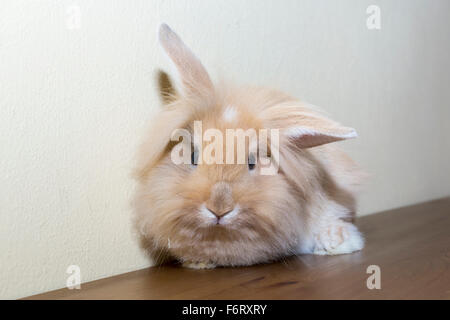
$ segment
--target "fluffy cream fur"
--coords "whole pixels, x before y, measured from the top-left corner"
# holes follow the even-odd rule
[[[363,175],[353,161],[337,148],[326,143],[355,137],[355,130],[340,125],[295,99],[275,90],[251,87],[237,88],[226,86],[214,86],[200,62],[169,27],[163,25],[160,30],[160,42],[177,67],[184,91],[174,96],[156,118],[141,149],[137,171],[138,189],[135,199],[135,224],[147,249],[159,261],[173,257],[188,267],[205,268],[220,266],[239,266],[268,262],[299,253],[336,254],[352,252],[363,248],[363,238],[351,221],[355,211],[355,195]],[[173,130],[180,128],[192,130],[193,120],[202,120],[203,129],[214,128],[221,130],[224,136],[227,128],[255,129],[276,128],[281,130],[279,170],[277,175],[259,175],[259,163],[251,172],[247,165],[213,165],[201,164],[194,166],[187,164],[176,165],[171,161],[170,152],[174,144],[170,140]],[[214,214],[225,214],[219,221]]]

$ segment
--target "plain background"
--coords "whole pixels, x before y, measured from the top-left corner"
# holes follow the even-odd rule
[[[66,286],[68,265],[79,265],[83,282],[145,267],[150,264],[139,248],[130,224],[130,201],[134,185],[130,176],[136,147],[160,105],[154,83],[157,68],[171,70],[156,40],[157,26],[166,21],[197,54],[215,79],[222,77],[234,81],[275,87],[326,109],[335,119],[358,130],[360,138],[340,144],[372,175],[361,198],[360,214],[366,214],[450,195],[450,143],[448,122],[450,118],[450,2],[446,0],[337,1],[261,0],[167,1],[157,0],[36,1],[0,0],[0,298],[16,298]],[[368,6],[374,4],[381,8],[381,30],[369,30],[366,25]]]

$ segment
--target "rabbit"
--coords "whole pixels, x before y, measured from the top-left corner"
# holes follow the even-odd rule
[[[353,223],[356,207],[356,198],[365,174],[356,163],[332,143],[356,137],[356,131],[331,120],[317,108],[276,90],[261,87],[214,84],[204,67],[198,59],[169,26],[162,24],[159,29],[160,44],[176,68],[180,86],[175,87],[164,73],[160,78],[160,86],[163,91],[163,104],[139,150],[135,174],[137,182],[133,220],[143,245],[157,263],[174,260],[186,267],[196,269],[244,266],[273,262],[290,256],[303,254],[332,255],[349,253],[363,249],[365,239]],[[202,129],[213,128],[223,133],[230,128],[278,130],[278,171],[274,174],[261,174],[262,164],[250,156],[259,152],[246,142],[246,163],[236,164],[198,163],[198,150],[204,143],[194,145],[188,163],[175,164],[171,155],[175,147],[183,143],[172,139],[173,132],[181,128],[193,133],[193,121],[201,121]]]

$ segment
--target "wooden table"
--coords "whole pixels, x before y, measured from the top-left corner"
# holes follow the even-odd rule
[[[290,258],[278,263],[240,268],[222,268],[210,270],[195,270],[185,269],[175,266],[153,267],[83,284],[81,290],[62,289],[30,297],[27,299],[432,299],[450,299],[450,197],[421,204],[388,211],[359,218],[355,221],[366,237],[366,247],[362,252],[338,256],[318,256],[308,255]],[[367,289],[367,268],[371,265],[378,265],[381,271],[381,289]]]

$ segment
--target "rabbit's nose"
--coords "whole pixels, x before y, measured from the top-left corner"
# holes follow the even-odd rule
[[[234,209],[235,205],[234,200],[233,202],[232,192],[231,188],[229,184],[225,182],[217,182],[211,189],[210,197],[206,202],[207,209],[217,217],[220,218],[229,213]]]
[[[206,208],[218,218],[220,219],[222,217],[226,215],[232,211],[233,211],[234,208],[228,209],[230,208],[219,208],[213,209],[209,207]]]

